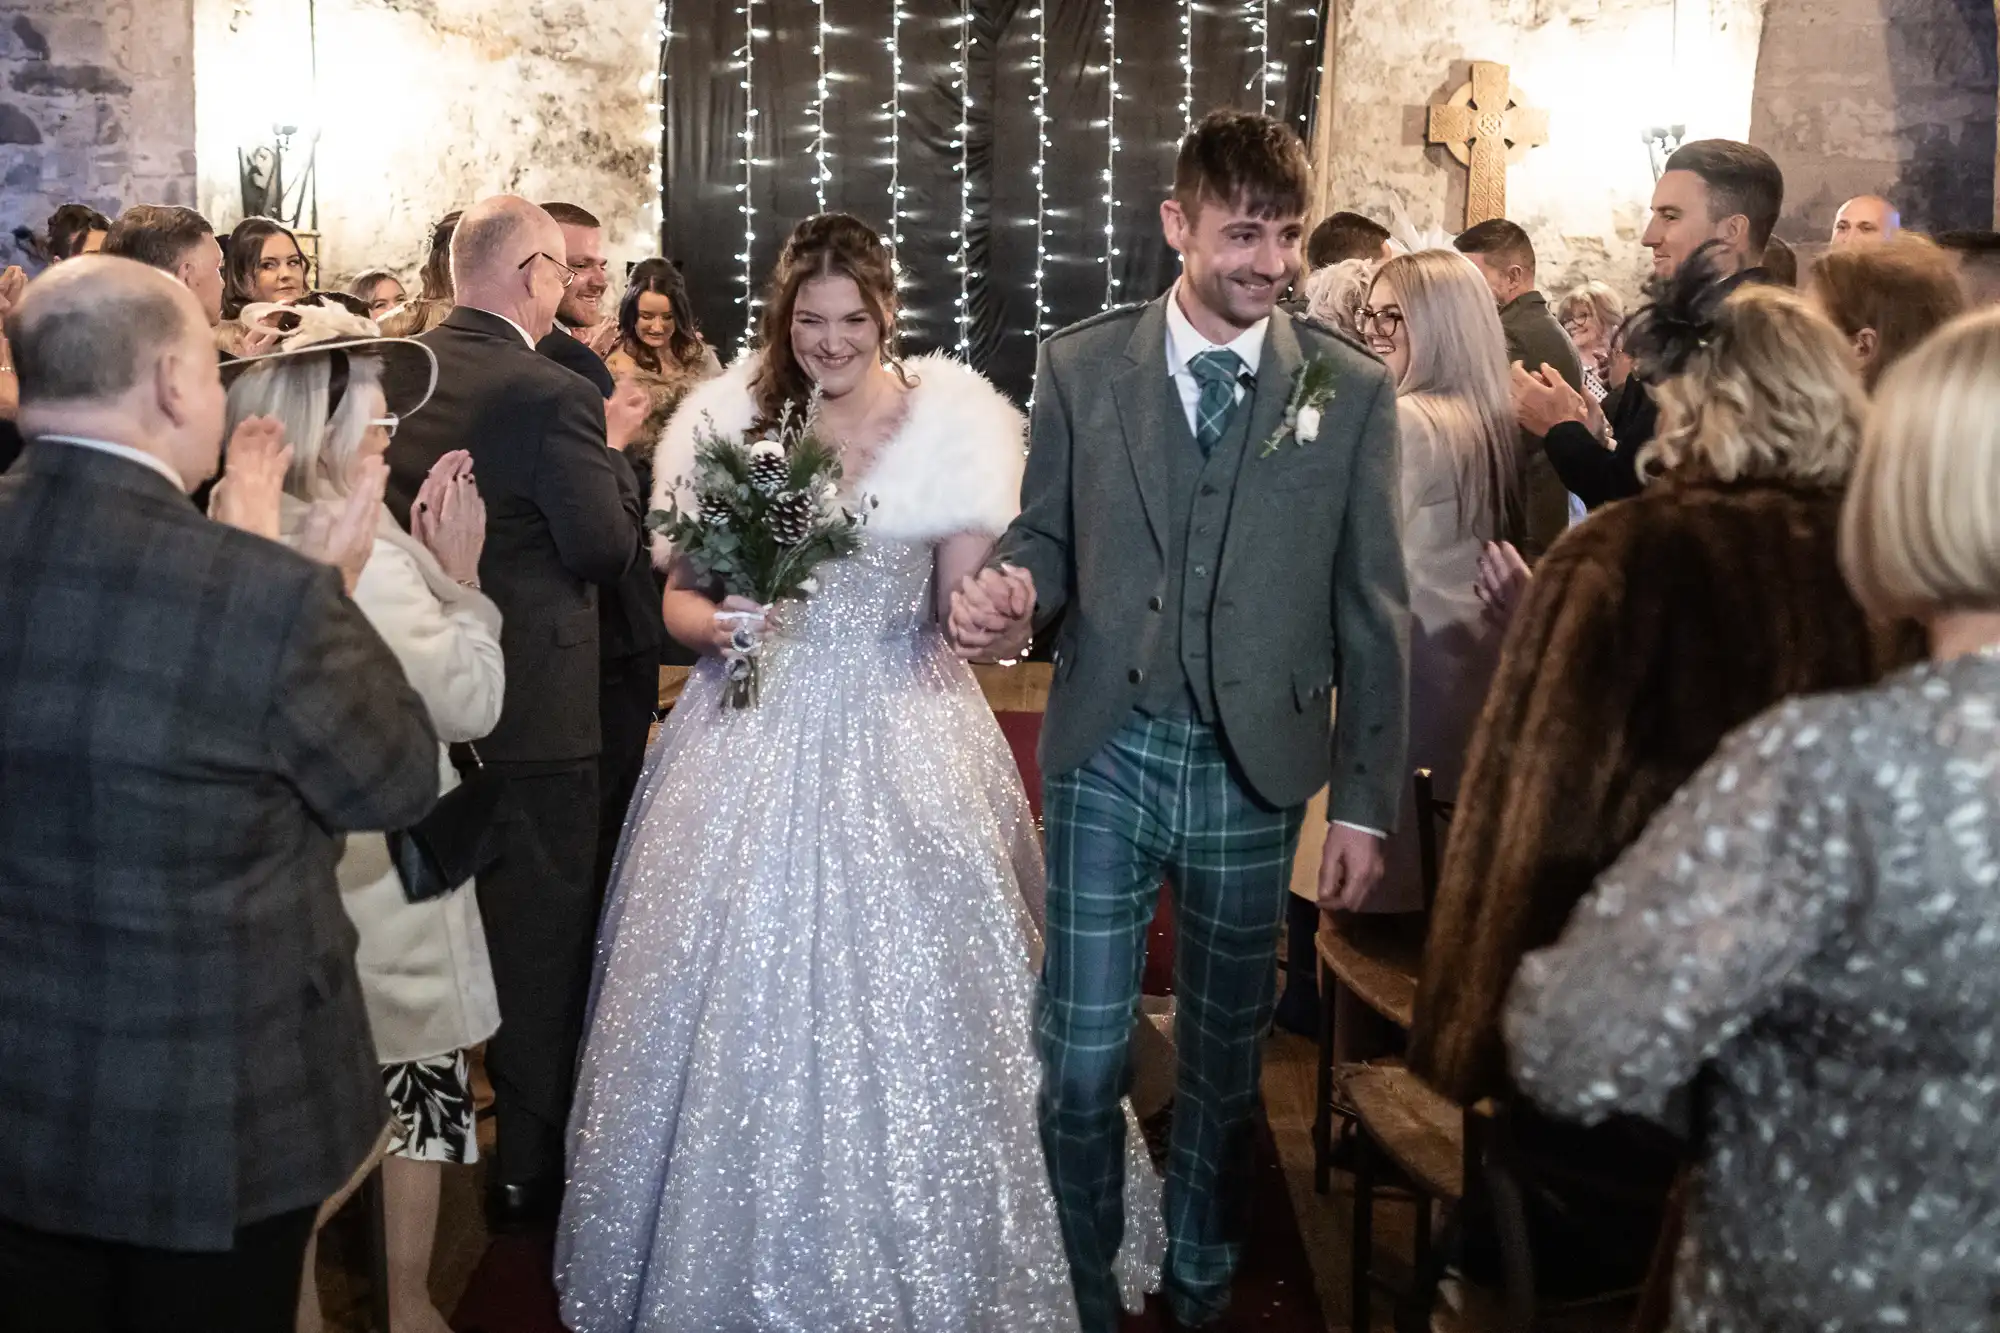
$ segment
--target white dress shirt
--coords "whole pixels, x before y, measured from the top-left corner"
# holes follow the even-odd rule
[[[179,490],[185,493],[187,489],[180,474],[163,459],[130,446],[91,438],[60,435],[39,435],[32,438],[38,441],[54,442],[88,449],[118,457],[151,469],[167,479]]]
[[[1197,331],[1182,307],[1183,294],[1178,282],[1167,304],[1166,355],[1171,377],[1183,406],[1191,432],[1198,431],[1198,405],[1201,383],[1188,366],[1195,355],[1212,350],[1227,350],[1236,354],[1243,364],[1236,388],[1236,403],[1241,404],[1255,380],[1269,322],[1269,317],[1259,321],[1227,344],[1215,344]]]
[[[1198,405],[1202,385],[1188,365],[1196,355],[1209,350],[1227,350],[1236,354],[1244,365],[1236,386],[1236,401],[1239,406],[1246,397],[1258,371],[1270,317],[1258,321],[1227,344],[1215,344],[1195,329],[1182,306],[1183,294],[1181,285],[1177,283],[1167,303],[1166,334],[1166,357],[1173,382],[1184,409],[1191,433],[1198,432]],[[1383,839],[1385,832],[1335,819],[1336,823]]]

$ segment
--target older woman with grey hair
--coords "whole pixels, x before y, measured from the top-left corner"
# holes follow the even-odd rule
[[[441,1181],[440,1164],[474,1162],[478,1153],[466,1051],[496,1031],[500,1018],[473,881],[414,902],[383,835],[350,836],[337,872],[345,907],[359,934],[357,965],[393,1116],[383,1166],[388,1224],[392,1323],[397,1333],[443,1333],[447,1326],[430,1301],[427,1281]],[[411,536],[382,508],[373,547],[352,598],[397,657],[444,742],[471,742],[487,734],[499,719],[504,690],[499,611],[477,588],[485,518],[466,453],[441,458],[418,495]],[[383,455],[400,419],[420,409],[435,384],[435,360],[419,342],[379,338],[374,324],[338,306],[309,299],[285,308],[296,320],[277,352],[227,366],[229,422],[264,416],[280,421],[291,454],[280,530],[289,542],[310,534],[368,461]],[[301,1328],[318,1327],[317,1303],[310,1280],[301,1290]],[[442,792],[460,781],[441,745],[438,758]],[[244,314],[253,323],[270,311],[252,304]]]
[[[1992,1171],[1993,1127],[2000,1122],[2000,930],[2000,779],[2000,373],[2000,310],[1951,323],[1888,373],[1879,389],[1840,520],[1840,567],[1860,604],[1878,617],[1914,618],[1926,627],[1930,659],[1870,686],[1780,703],[1728,737],[1580,903],[1557,942],[1523,959],[1505,1014],[1512,1069],[1521,1089],[1549,1110],[1590,1123],[1623,1113],[1675,1124],[1691,1113],[1698,1162],[1676,1276],[1674,1327],[1718,1332],[1992,1328],[2000,1257],[2000,1178]]]

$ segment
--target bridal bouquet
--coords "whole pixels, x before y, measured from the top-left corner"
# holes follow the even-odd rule
[[[819,589],[813,572],[822,562],[850,555],[859,547],[862,517],[838,503],[838,483],[842,474],[837,452],[814,434],[810,420],[787,408],[775,432],[756,439],[729,436],[705,428],[698,433],[693,477],[683,479],[667,509],[650,513],[647,527],[668,540],[701,580],[719,586],[725,596],[744,596],[762,605],[810,596]],[[757,702],[759,644],[744,615],[724,656],[729,683],[724,706],[744,708]],[[693,491],[693,510],[684,509],[678,497],[682,489]]]

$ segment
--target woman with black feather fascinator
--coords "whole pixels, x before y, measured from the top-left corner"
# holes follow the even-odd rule
[[[1567,1168],[1531,1183],[1529,1197],[1561,1201],[1531,1214],[1536,1256],[1562,1256],[1568,1278],[1613,1289],[1644,1274],[1680,1146],[1627,1122],[1586,1130],[1540,1118],[1514,1094],[1500,1024],[1502,1003],[1523,954],[1554,943],[1575,904],[1730,731],[1788,695],[1863,686],[1914,657],[1921,644],[1872,626],[1843,581],[1836,558],[1841,493],[1857,452],[1865,401],[1845,338],[1794,292],[1723,278],[1712,254],[1697,254],[1659,288],[1626,335],[1659,401],[1658,431],[1634,458],[1636,495],[1596,511],[1549,549],[1521,594],[1468,756],[1429,933],[1409,1050],[1409,1066],[1455,1100],[1513,1099],[1526,1170],[1545,1160]]]

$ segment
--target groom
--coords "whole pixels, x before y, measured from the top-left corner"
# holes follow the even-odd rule
[[[1185,272],[1165,298],[1091,319],[1051,337],[1041,349],[1022,513],[1000,541],[993,564],[955,591],[950,631],[966,656],[1018,653],[1034,627],[1065,611],[1041,743],[1048,850],[1047,947],[1038,1015],[1042,1130],[1085,1333],[1112,1333],[1119,1315],[1112,1266],[1121,1238],[1122,1096],[1149,921],[1163,873],[1176,892],[1178,1084],[1167,1173],[1165,1295],[1182,1324],[1205,1324],[1224,1310],[1241,1249],[1237,1225],[1259,1083],[1259,1043],[1273,999],[1276,942],[1306,800],[1328,781],[1331,826],[1319,880],[1324,905],[1356,900],[1382,871],[1381,839],[1396,817],[1405,750],[1407,633],[1394,390],[1380,362],[1330,331],[1274,310],[1299,269],[1308,169],[1302,144],[1280,121],[1217,111],[1186,138],[1161,220]]]

